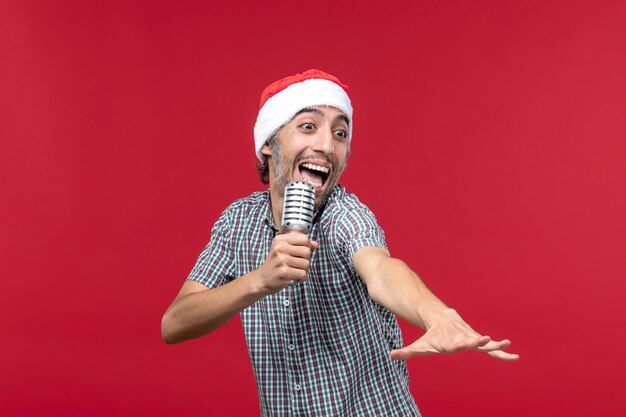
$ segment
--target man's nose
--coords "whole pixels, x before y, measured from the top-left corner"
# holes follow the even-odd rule
[[[330,129],[326,130],[321,129],[316,136],[315,141],[313,145],[313,150],[329,155],[334,152],[334,140],[332,131]]]

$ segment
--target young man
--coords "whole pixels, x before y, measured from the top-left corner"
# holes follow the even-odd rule
[[[407,265],[389,255],[382,231],[369,209],[337,183],[350,153],[352,125],[352,108],[345,86],[337,78],[316,69],[274,82],[263,92],[254,134],[257,156],[263,164],[261,176],[270,189],[236,201],[226,209],[214,226],[211,239],[175,300],[162,319],[162,336],[167,343],[175,343],[206,335],[240,312],[259,391],[261,412],[265,416],[416,416],[420,413],[409,391],[405,360],[417,356],[477,349],[502,360],[516,360],[519,356],[503,352],[510,344],[508,340],[494,341],[477,333],[455,312],[434,296]],[[315,214],[309,236],[297,233],[283,234],[280,229],[285,185],[293,180],[310,182],[315,188]],[[404,347],[395,314],[427,331],[414,343]]]

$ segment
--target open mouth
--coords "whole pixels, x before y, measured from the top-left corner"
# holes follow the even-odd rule
[[[299,170],[301,178],[305,181],[309,183],[316,189],[321,189],[325,183],[329,176],[330,169],[329,168],[310,163],[304,163],[299,165]]]

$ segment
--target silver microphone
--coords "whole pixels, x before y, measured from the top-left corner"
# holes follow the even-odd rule
[[[313,186],[305,181],[293,181],[288,183],[285,189],[282,221],[281,225],[284,232],[289,233],[294,232],[308,234],[311,230],[314,209],[315,193]]]
[[[311,230],[314,208],[315,192],[313,186],[304,181],[293,181],[288,183],[285,189],[283,211],[281,226],[285,233],[299,233],[308,234]],[[289,287],[295,287],[299,282],[294,280],[290,282]]]

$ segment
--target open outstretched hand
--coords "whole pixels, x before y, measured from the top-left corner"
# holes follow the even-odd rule
[[[407,360],[417,356],[425,356],[437,354],[452,354],[470,350],[476,350],[484,352],[495,358],[508,361],[516,361],[520,356],[503,351],[511,345],[510,340],[494,341],[488,336],[481,335],[475,331],[451,308],[440,313],[428,328],[425,334],[415,342],[401,349],[391,350],[390,357],[395,360]]]

